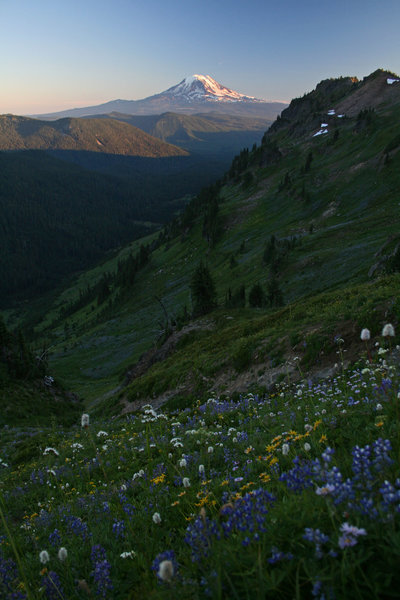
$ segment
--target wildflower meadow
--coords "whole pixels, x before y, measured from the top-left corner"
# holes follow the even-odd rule
[[[56,599],[223,598],[236,599],[275,598],[360,599],[398,597],[400,586],[400,436],[400,392],[398,370],[400,355],[390,331],[349,370],[338,364],[335,376],[319,381],[281,382],[274,391],[261,397],[250,393],[237,399],[212,397],[184,411],[167,413],[147,405],[137,413],[101,422],[85,414],[75,428],[61,430],[54,421],[40,431],[27,428],[2,428],[0,463],[0,599]],[[363,330],[362,341],[370,340]]]

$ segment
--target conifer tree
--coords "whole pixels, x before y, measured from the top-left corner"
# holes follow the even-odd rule
[[[215,285],[208,267],[201,261],[192,276],[190,286],[192,298],[193,312],[193,316],[195,317],[206,314],[216,307],[216,290]]]
[[[270,277],[267,286],[267,299],[269,306],[276,307],[283,306],[284,303],[283,296],[281,289],[280,289],[278,280],[274,272],[271,269]]]
[[[251,307],[262,307],[266,305],[266,296],[264,291],[260,284],[256,283],[257,284],[253,285],[249,293],[249,303]]]

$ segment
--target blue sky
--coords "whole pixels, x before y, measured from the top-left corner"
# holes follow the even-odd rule
[[[138,99],[160,92],[194,73],[210,75],[224,85],[242,93],[270,100],[288,101],[312,89],[322,79],[344,75],[363,77],[380,67],[400,73],[400,0],[211,0],[0,0],[0,113],[29,114],[96,104],[117,98]]]

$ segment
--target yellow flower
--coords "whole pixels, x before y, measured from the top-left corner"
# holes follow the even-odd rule
[[[228,485],[229,483],[229,481],[227,480],[223,480],[220,485],[223,486]]]
[[[326,442],[327,441],[327,437],[324,433],[323,436],[322,434],[319,440],[320,443]]]
[[[195,506],[201,507],[207,504],[208,500],[208,496],[204,496],[203,499],[202,497],[198,503],[195,503]]]
[[[164,473],[163,473],[158,476],[154,477],[156,478],[151,479],[151,482],[157,485],[157,484],[162,483],[164,482],[166,478],[166,474]]]
[[[247,489],[253,485],[255,484],[252,482],[248,482],[250,483],[245,484],[240,488],[242,492],[243,491]]]

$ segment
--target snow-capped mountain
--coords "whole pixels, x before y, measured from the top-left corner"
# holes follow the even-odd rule
[[[151,115],[172,112],[191,114],[209,112],[216,112],[246,116],[261,117],[273,120],[288,104],[277,102],[267,102],[232,90],[222,85],[209,76],[200,75],[196,74],[185,78],[179,83],[158,94],[139,100],[114,100],[100,105],[74,109],[43,115],[34,115],[41,118],[54,119],[65,117],[81,117],[106,114],[113,112],[134,115]]]
[[[187,77],[178,84],[165,91],[163,95],[170,95],[172,98],[185,100],[188,102],[197,102],[201,101],[210,102],[265,102],[264,100],[260,100],[250,96],[245,95],[230,89],[222,85],[209,76],[195,74],[191,76]]]

